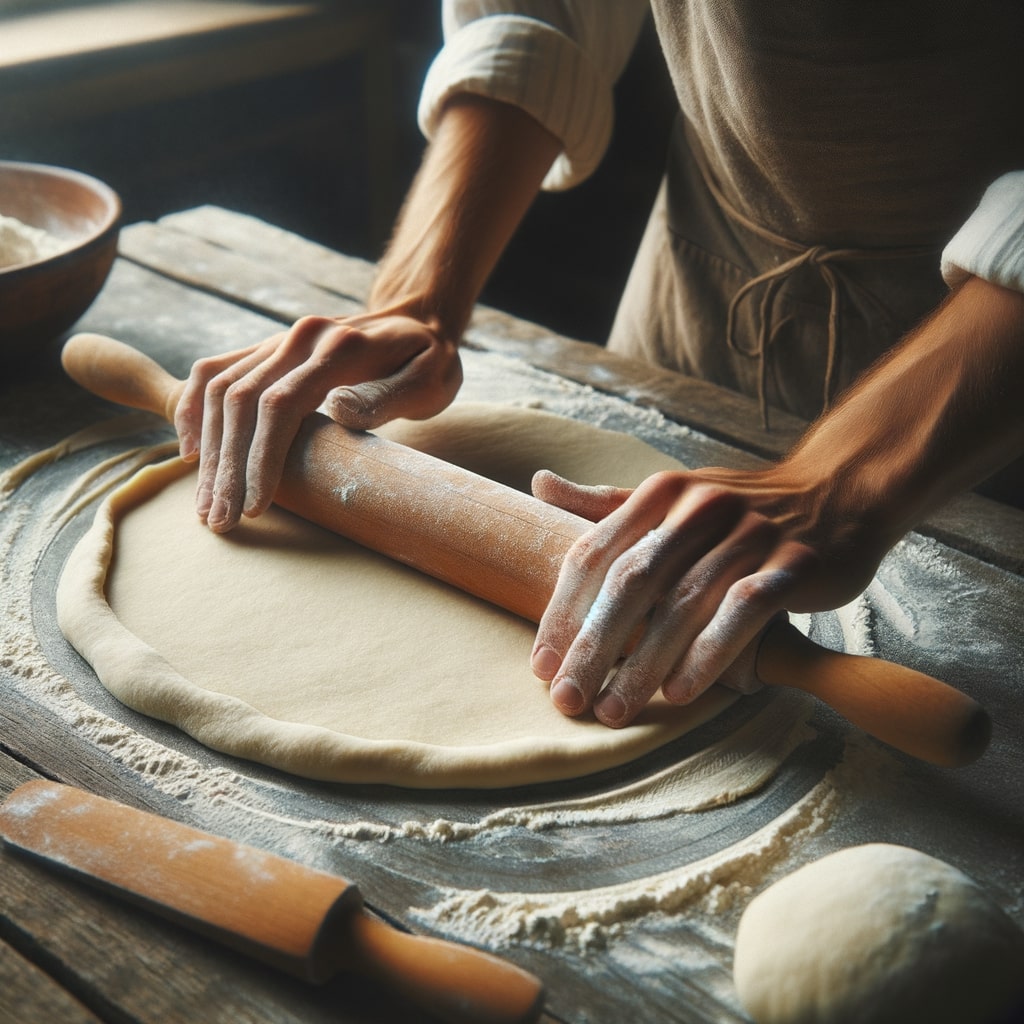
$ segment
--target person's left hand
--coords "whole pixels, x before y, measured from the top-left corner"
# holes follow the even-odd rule
[[[856,596],[869,581],[886,547],[874,542],[850,545],[849,531],[820,519],[821,496],[801,491],[782,466],[759,472],[712,470],[657,473],[634,490],[582,487],[544,471],[534,478],[534,495],[598,523],[575,543],[565,558],[556,588],[540,624],[532,656],[533,673],[551,684],[551,700],[566,715],[578,715],[592,707],[596,718],[611,727],[627,726],[660,688],[670,703],[688,704],[715,682],[773,617],[783,610],[808,611],[837,607]],[[615,678],[603,685],[617,664]]]
[[[199,461],[196,507],[199,518],[217,533],[233,529],[242,515],[259,516],[269,506],[281,477],[288,452],[303,419],[320,405],[333,420],[351,429],[370,430],[394,418],[427,419],[449,405],[462,382],[462,371],[456,342],[442,336],[432,324],[403,313],[388,310],[338,318],[305,316],[286,331],[249,348],[198,360],[193,366],[174,415],[183,459]]]

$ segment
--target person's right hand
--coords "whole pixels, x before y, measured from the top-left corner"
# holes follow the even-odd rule
[[[449,405],[462,383],[462,371],[456,342],[443,339],[435,329],[408,315],[393,312],[340,318],[308,316],[297,321],[291,329],[254,346],[199,360],[192,367],[174,416],[183,459],[199,461],[196,507],[199,517],[216,533],[233,529],[242,515],[257,516],[269,507],[280,480],[287,453],[303,419],[320,406],[335,421],[353,429],[372,429],[394,418],[427,419]]]

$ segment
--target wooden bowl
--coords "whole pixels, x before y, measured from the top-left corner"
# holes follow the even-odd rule
[[[30,226],[43,229],[65,244],[55,255],[0,269],[0,364],[29,362],[52,341],[61,336],[90,306],[106,280],[116,254],[121,208],[119,196],[106,184],[78,171],[42,165],[0,161],[0,213]]]

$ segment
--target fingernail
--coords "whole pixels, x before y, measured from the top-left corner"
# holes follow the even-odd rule
[[[607,725],[615,726],[621,723],[626,714],[626,706],[619,696],[613,693],[604,693],[595,704],[595,716]]]
[[[671,681],[663,686],[663,695],[668,702],[674,704],[686,704],[690,702],[692,698],[692,687],[684,681]]]
[[[564,678],[556,683],[550,692],[553,701],[564,714],[575,715],[582,711],[584,707],[584,699],[581,691],[574,681]]]
[[[546,645],[541,645],[534,652],[531,659],[532,670],[537,677],[545,681],[551,681],[561,666],[561,657],[551,648]]]
[[[207,516],[207,524],[216,531],[221,528],[226,524],[228,512],[228,507],[225,501],[218,498],[213,503]]]
[[[248,517],[255,515],[259,508],[256,492],[247,489],[242,510],[242,514]]]
[[[196,497],[196,507],[197,513],[201,519],[207,519],[209,515],[212,503],[212,490],[206,487],[202,487],[198,489]]]
[[[185,460],[194,459],[198,454],[198,448],[194,437],[188,434],[181,434],[179,441],[179,449],[181,458]]]

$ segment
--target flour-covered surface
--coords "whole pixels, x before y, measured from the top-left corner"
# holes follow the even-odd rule
[[[780,714],[791,695],[761,692],[679,743],[626,767],[573,782],[483,794],[460,791],[424,795],[390,788],[312,784],[210,752],[174,730],[119,706],[63,641],[53,619],[53,593],[64,557],[85,529],[99,495],[128,474],[170,434],[136,418],[109,423],[115,412],[97,402],[78,405],[66,428],[38,413],[26,400],[0,409],[0,421],[19,423],[0,446],[0,682],[9,706],[40,733],[35,763],[45,763],[47,743],[91,751],[90,772],[183,820],[337,872],[358,882],[369,902],[411,925],[482,944],[534,970],[548,983],[550,1011],[564,1021],[744,1021],[730,978],[735,924],[752,895],[803,863],[844,846],[870,841],[902,843],[946,860],[975,878],[1024,927],[1024,668],[1019,623],[1024,605],[1024,580],[931,541],[911,536],[894,550],[863,597],[839,612],[800,623],[818,642],[909,664],[961,686],[990,710],[994,724],[992,747],[978,764],[956,771],[934,769],[893,754],[817,705],[808,717],[780,717],[777,747],[748,753],[769,766],[757,790],[726,806],[696,806],[685,772],[697,766],[723,780],[738,766],[714,753],[751,722]],[[278,328],[276,323],[205,294],[176,298],[181,286],[121,263],[113,278],[118,301],[102,299],[89,315],[88,328],[134,341],[180,375],[198,354],[232,346]],[[528,368],[516,359],[467,352],[464,400],[523,404],[633,433],[690,465],[743,461],[744,456],[627,402]]]

